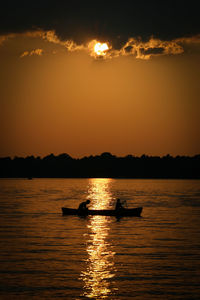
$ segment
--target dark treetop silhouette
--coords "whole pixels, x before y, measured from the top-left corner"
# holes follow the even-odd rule
[[[117,157],[107,152],[105,152],[100,155],[85,157],[76,159],[66,154],[61,154],[57,156],[51,154],[43,158],[31,156],[25,158],[19,157],[12,158],[8,157],[0,158],[0,178],[11,177],[19,177],[26,178],[39,177],[37,178],[44,177],[81,178],[101,177],[122,178],[173,178],[200,179],[200,154],[192,157],[186,156],[178,156],[174,157],[167,155],[162,157],[142,155],[141,157],[137,157],[130,155],[123,157]]]

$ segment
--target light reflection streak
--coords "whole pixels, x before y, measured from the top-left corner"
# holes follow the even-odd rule
[[[111,218],[104,216],[91,216],[88,221],[88,225],[89,232],[86,249],[87,253],[88,253],[87,266],[85,271],[81,273],[81,277],[84,282],[84,296],[90,298],[100,299],[104,299],[111,296],[114,292],[114,288],[110,286],[114,283],[112,279],[115,275],[114,257],[115,253],[112,249],[112,245],[108,240]],[[91,201],[90,209],[102,209],[108,208],[112,204],[113,200],[112,195],[109,190],[111,179],[91,179],[90,182],[88,197]]]

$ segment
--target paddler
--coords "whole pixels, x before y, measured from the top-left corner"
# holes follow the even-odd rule
[[[88,201],[85,201],[81,203],[80,204],[78,209],[79,213],[87,213],[88,211],[88,207],[87,206],[90,202],[90,200],[86,200]]]
[[[122,205],[121,200],[118,198],[116,202],[115,209],[117,211],[123,210],[124,208]]]

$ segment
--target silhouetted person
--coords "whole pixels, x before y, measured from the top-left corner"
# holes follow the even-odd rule
[[[115,210],[118,211],[125,209],[124,208],[121,203],[120,199],[118,198],[115,206]]]
[[[86,200],[88,201],[85,201],[81,203],[80,204],[78,209],[79,213],[84,213],[84,214],[88,212],[87,204],[91,203],[90,202],[90,200]]]

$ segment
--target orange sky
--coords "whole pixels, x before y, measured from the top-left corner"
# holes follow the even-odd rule
[[[14,156],[41,155],[67,153],[74,157],[99,154],[106,151],[116,155],[140,155],[144,153],[150,155],[194,155],[200,153],[200,101],[199,97],[200,59],[200,36],[182,41],[175,41],[173,45],[162,41],[150,40],[144,45],[130,39],[126,46],[132,45],[132,53],[125,52],[124,48],[114,50],[111,43],[107,42],[109,49],[99,60],[93,51],[93,44],[87,43],[81,45],[62,43],[54,33],[50,32],[48,38],[44,38],[42,33],[36,32],[35,35],[27,33],[0,37],[0,143],[0,156]],[[158,48],[163,46],[166,53],[148,54],[149,49]]]

